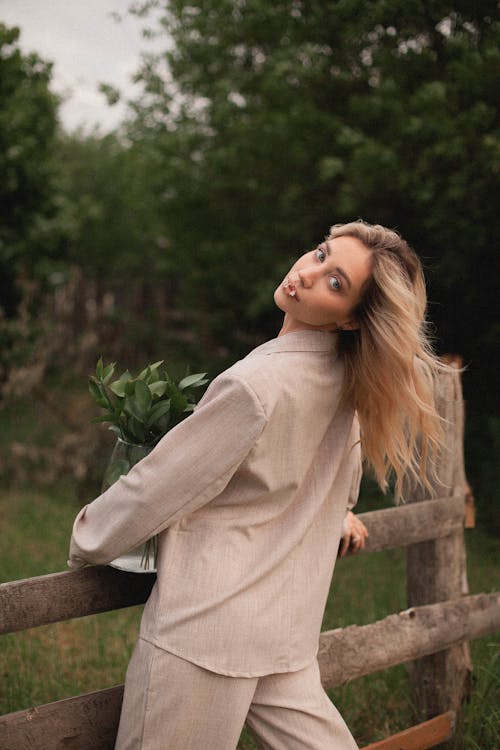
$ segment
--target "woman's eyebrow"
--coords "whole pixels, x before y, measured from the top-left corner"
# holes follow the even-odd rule
[[[352,284],[350,279],[346,272],[340,267],[336,267],[335,270],[337,273],[343,277],[349,288],[352,288]]]
[[[334,270],[341,276],[343,277],[349,288],[352,288],[352,284],[350,279],[348,275],[343,268],[336,266]],[[327,241],[325,241],[322,247],[324,247],[326,251],[327,256],[331,256],[331,251]]]

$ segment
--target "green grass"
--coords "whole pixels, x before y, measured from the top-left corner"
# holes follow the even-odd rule
[[[37,628],[3,637],[0,655],[0,714],[117,684],[123,681],[127,663],[138,632],[141,606]],[[6,581],[65,570],[68,542],[72,522],[78,508],[71,485],[60,485],[51,490],[15,489],[0,491],[0,579]],[[405,608],[405,558],[403,550],[395,549],[338,562],[324,620],[323,629],[367,623]],[[360,745],[383,738],[412,724],[405,665],[399,666],[355,680],[329,692]],[[455,741],[456,750],[493,750],[500,747],[500,678],[498,672],[500,661],[500,636],[493,636],[472,642],[471,646],[474,669],[474,689],[471,703],[465,707]],[[466,531],[470,591],[474,593],[500,590],[500,572],[497,563],[500,541],[475,529]],[[245,732],[240,743],[242,750],[256,747]],[[368,498],[360,506],[359,511],[374,506]]]

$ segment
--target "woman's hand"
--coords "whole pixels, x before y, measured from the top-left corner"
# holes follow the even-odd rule
[[[339,550],[339,557],[344,557],[348,551],[354,553],[365,548],[366,538],[369,536],[368,531],[362,521],[358,519],[352,511],[348,511],[343,521],[342,534]]]

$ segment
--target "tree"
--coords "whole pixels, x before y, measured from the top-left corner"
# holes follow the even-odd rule
[[[252,318],[268,310],[269,289],[293,256],[323,235],[330,222],[359,216],[398,227],[415,245],[430,268],[432,296],[437,303],[431,316],[438,321],[442,348],[462,351],[468,359],[482,355],[494,331],[483,319],[496,301],[491,274],[497,211],[499,154],[498,95],[500,88],[499,28],[495,2],[420,2],[416,0],[322,2],[218,0],[198,2],[145,2],[136,12],[157,9],[162,29],[174,39],[166,53],[145,63],[138,77],[143,83],[144,97],[135,104],[135,118],[130,125],[130,135],[153,141],[164,166],[166,226],[173,243],[188,248],[194,267],[182,276],[188,300],[197,301],[217,319],[216,309],[233,309],[232,325],[247,327]],[[454,291],[468,277],[476,280],[465,287],[457,307]],[[227,319],[221,318],[218,335],[227,336]]]
[[[56,212],[55,206],[53,149],[56,132],[58,99],[49,89],[52,65],[35,54],[23,55],[18,47],[19,29],[0,24],[0,170],[2,177],[0,184],[0,258],[1,304],[6,316],[14,316],[19,296],[16,286],[16,276],[21,272],[31,271],[41,254],[51,253],[50,224]]]
[[[104,136],[97,134],[85,136],[77,134],[61,134],[58,140],[57,160],[58,164],[61,219],[66,228],[65,263],[77,265],[88,278],[99,278],[106,282],[115,279],[122,282],[131,276],[135,278],[157,279],[168,269],[168,254],[165,250],[161,223],[158,216],[159,199],[156,193],[156,172],[154,159],[142,144],[126,144],[115,133]]]
[[[157,29],[168,35],[164,54],[147,59],[138,74],[144,94],[133,106],[129,136],[154,144],[165,177],[163,195],[166,233],[181,255],[175,272],[185,300],[208,319],[215,340],[227,343],[252,330],[260,337],[276,331],[270,293],[293,257],[323,236],[330,223],[360,217],[398,228],[421,254],[430,280],[431,318],[437,323],[439,350],[460,352],[469,368],[464,377],[470,425],[489,443],[498,442],[500,419],[487,416],[498,411],[499,393],[495,387],[500,359],[498,351],[497,253],[500,152],[499,110],[500,72],[500,28],[497,3],[492,0],[471,3],[464,0],[375,0],[369,3],[358,0],[274,0],[154,0],[136,4],[133,12],[156,19]]]
[[[36,324],[32,325],[30,308],[36,305],[33,289],[27,295],[23,286],[27,278],[32,279],[46,258],[57,252],[57,245],[54,241],[53,225],[57,212],[57,203],[54,184],[53,148],[57,125],[57,98],[50,92],[51,65],[34,54],[23,55],[18,47],[19,29],[7,27],[0,23],[0,172],[2,176],[0,183],[0,381],[4,381],[13,363],[22,360],[36,336]]]

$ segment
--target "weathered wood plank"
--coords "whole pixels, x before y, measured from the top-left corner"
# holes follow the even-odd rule
[[[95,566],[72,571],[53,574],[1,584],[0,589],[0,634],[17,631],[36,626],[144,603],[149,595],[156,578],[155,574],[140,574],[126,573],[109,567]]]
[[[463,530],[459,529],[439,540],[423,541],[409,547],[407,551],[407,600],[409,606],[417,606],[456,598],[468,592]],[[410,666],[411,700],[415,710],[415,720],[420,721],[451,709],[458,713],[462,701],[470,694],[472,666],[468,644],[464,643],[444,653],[437,653]],[[436,493],[455,499],[463,507],[464,496],[468,490],[463,461],[463,435],[464,413],[461,386],[460,371],[442,372],[436,384],[436,404],[443,423],[445,437],[443,454],[437,468],[436,476],[429,476],[429,480]],[[426,503],[427,489],[422,485],[411,489],[411,500]]]
[[[2,750],[58,750],[69,747],[73,750],[113,750],[117,731],[124,686],[118,686],[113,688],[59,701],[35,708],[0,717],[0,737],[2,741]],[[362,750],[426,750],[447,739],[451,736],[454,726],[454,713],[448,712],[426,722],[396,734],[384,740],[365,746]]]
[[[0,584],[0,634],[17,631],[54,622],[144,603],[149,595],[155,579],[154,574],[131,574],[103,566],[97,566]],[[371,552],[397,546],[408,545],[426,539],[444,536],[462,527],[464,513],[463,504],[451,498],[445,498],[360,514],[370,533],[364,553]]]
[[[462,643],[500,630],[500,592],[489,594],[478,594],[440,603],[415,607],[387,617],[379,621],[363,626],[354,625],[321,633],[318,656],[323,685],[328,689],[342,684],[349,680],[405,662],[412,661]]]
[[[361,554],[396,547],[406,546],[431,539],[440,539],[463,528],[465,512],[465,495],[462,500],[448,497],[429,500],[424,503],[416,503],[359,514],[360,518],[366,526],[369,532],[365,549],[355,554]]]
[[[455,714],[450,711],[435,717],[425,722],[407,729],[381,741],[366,746],[361,750],[427,750],[449,739],[452,735],[454,730]]]
[[[68,748],[72,750],[113,750],[116,737],[123,695],[123,685],[55,702],[0,717],[0,747],[4,750],[62,750]]]
[[[500,629],[500,592],[493,594],[481,594],[454,601],[419,607],[396,614],[365,626],[354,626],[322,633],[320,640],[319,659],[323,686],[328,689],[360,676],[446,648],[453,644],[483,636]],[[60,701],[0,717],[0,747],[4,750],[59,750],[70,747],[74,750],[107,750],[112,747],[118,721],[123,686]]]

